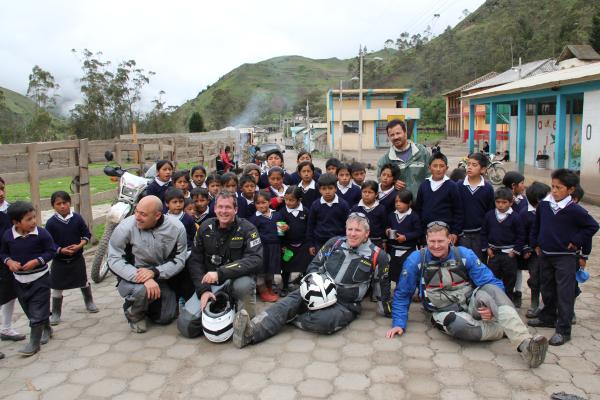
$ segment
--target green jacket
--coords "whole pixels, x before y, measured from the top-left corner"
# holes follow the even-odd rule
[[[412,154],[406,163],[396,156],[396,152],[394,147],[390,146],[389,150],[384,156],[379,159],[378,164],[377,175],[378,177],[383,166],[390,163],[397,165],[400,169],[400,180],[405,182],[407,189],[411,191],[415,199],[420,185],[430,174],[428,166],[430,155],[424,146],[410,142]]]

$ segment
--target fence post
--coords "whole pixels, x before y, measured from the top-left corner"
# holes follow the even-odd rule
[[[93,230],[93,217],[91,199],[89,175],[89,143],[88,139],[79,139],[79,158],[78,162],[79,168],[79,212],[91,231]]]
[[[31,202],[36,212],[36,224],[41,225],[42,220],[41,216],[41,212],[39,178],[38,151],[38,143],[31,143],[27,145],[28,159],[28,176],[30,188],[31,198]]]
[[[122,163],[122,144],[121,142],[117,142],[115,145],[115,157],[116,161],[120,166]]]
[[[159,153],[159,159],[164,159],[164,154],[163,145],[162,141],[159,141],[158,145]]]
[[[139,157],[139,165],[140,171],[139,176],[144,176],[145,157],[144,154],[144,144],[140,142],[139,147],[138,153]]]
[[[177,150],[177,146],[175,137],[172,137],[170,140],[172,144],[172,151],[171,158],[176,167],[177,164],[177,156],[178,158]]]

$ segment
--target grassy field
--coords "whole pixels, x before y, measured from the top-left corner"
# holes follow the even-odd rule
[[[47,179],[40,182],[40,194],[41,198],[49,198],[54,191],[63,190],[70,193],[70,189],[71,177],[63,177],[59,178]],[[12,202],[18,200],[30,200],[30,189],[28,183],[19,183],[15,184],[9,184],[6,188],[6,197],[9,202]],[[111,181],[109,177],[103,175],[90,177],[90,186],[91,194],[93,194],[117,188],[118,182]]]

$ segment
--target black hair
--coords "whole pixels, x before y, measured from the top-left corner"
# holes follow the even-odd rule
[[[190,198],[201,197],[208,199],[210,198],[209,193],[207,188],[197,187],[193,189],[192,189],[190,193]]]
[[[226,152],[232,151],[231,150],[230,146],[226,146],[224,150]]]
[[[274,149],[269,151],[266,154],[266,158],[274,154],[278,155],[282,162],[282,165],[284,160],[283,154],[280,150]]]
[[[360,162],[356,161],[352,162],[349,167],[350,171],[351,174],[355,172],[364,171],[366,172],[366,169],[364,164]]]
[[[33,206],[30,202],[22,201],[16,201],[10,205],[7,210],[7,214],[11,222],[21,222],[24,217],[29,213],[35,210]]]
[[[261,197],[265,198],[268,202],[270,202],[272,198],[272,195],[270,191],[265,190],[261,190],[255,193],[254,200],[256,203],[260,197]]]
[[[389,130],[399,125],[401,126],[404,132],[408,132],[407,131],[406,123],[403,121],[399,119],[394,119],[390,121],[389,121],[387,125],[386,126],[386,132],[389,132]]]
[[[566,169],[558,169],[552,172],[551,178],[559,181],[565,186],[570,189],[571,188],[575,188],[579,183],[579,176],[572,170]]]
[[[194,205],[194,200],[190,197],[188,198],[184,198],[184,208],[188,207],[190,205]]]
[[[477,161],[482,168],[487,168],[488,166],[488,159],[486,156],[479,152],[475,152],[470,154],[469,153],[468,159],[471,159]]]
[[[336,186],[337,182],[337,179],[335,175],[328,173],[326,173],[319,176],[318,183],[319,187],[332,186]]]
[[[168,204],[171,200],[176,199],[186,200],[185,199],[184,194],[182,190],[174,187],[169,187],[165,193],[165,204]]]
[[[298,175],[302,169],[303,168],[308,165],[313,172],[313,173],[315,172],[315,168],[313,163],[308,161],[305,161],[300,163],[297,165],[297,169]]]
[[[1,176],[0,179],[0,184],[5,185],[5,181]]]
[[[581,185],[579,184],[577,185],[576,185],[575,189],[571,195],[572,198],[578,200],[576,201],[581,201],[583,198],[585,194],[585,192]]]
[[[65,191],[55,191],[51,196],[50,201],[51,199],[51,205],[54,206],[54,204],[58,199],[62,199],[63,201],[71,203],[71,196]]]
[[[256,183],[254,179],[251,175],[245,174],[247,175],[242,175],[239,180],[239,186],[240,188],[244,186],[244,184],[249,183],[249,182],[256,186]]]
[[[204,174],[206,177],[207,173],[205,167],[201,165],[197,165],[193,167],[190,172],[190,176],[194,176],[193,175],[196,171],[201,170]]]
[[[336,158],[329,158],[326,162],[325,166],[327,170],[330,166],[334,166],[336,168],[336,172],[339,167],[341,163],[341,161]]]
[[[527,200],[531,206],[536,207],[542,199],[543,200],[552,189],[546,184],[541,182],[535,181],[530,185],[528,186],[525,192]]]
[[[377,194],[379,190],[379,186],[377,182],[373,180],[365,180],[361,186],[361,191],[368,188],[369,189],[373,190]]]
[[[283,168],[279,167],[275,166],[277,167],[271,167],[267,173],[267,177],[269,177],[274,173],[280,173],[283,179],[285,173],[284,172]]]
[[[458,167],[460,168],[455,168],[451,173],[449,177],[452,181],[459,182],[464,181],[464,180],[467,175],[466,176],[466,171],[464,168]]]
[[[228,181],[234,180],[236,184],[237,185],[239,181],[237,176],[236,174],[231,172],[227,172],[220,176],[220,182],[223,187]]]
[[[400,176],[400,171],[399,167],[395,164],[391,163],[387,163],[381,167],[380,173],[379,176],[385,169],[389,169],[391,172],[394,179],[394,180],[398,180]]]
[[[187,182],[189,183],[190,181],[189,171],[187,170],[176,170],[172,175],[171,179],[174,184],[179,178],[184,177]]]
[[[298,186],[294,185],[290,185],[286,190],[285,193],[286,195],[289,194],[291,195],[298,200],[301,200],[303,196],[303,189]]]
[[[311,159],[312,161],[312,154],[310,152],[303,150],[299,152],[298,151],[297,157],[297,161],[299,160],[301,156],[306,155],[308,155]]]
[[[506,187],[499,187],[495,192],[494,196],[494,200],[506,200],[512,203],[513,201],[513,194],[512,190]]]
[[[167,164],[171,166],[172,169],[174,169],[174,165],[173,165],[172,161],[163,159],[158,161],[157,160],[156,169],[158,175],[158,172],[163,166]]]
[[[220,186],[221,184],[221,177],[219,174],[213,173],[209,175],[208,175],[205,180],[205,183],[207,186],[212,183],[215,182],[219,183]]]
[[[439,152],[434,153],[429,160],[429,166],[436,160],[442,160],[447,166],[448,164],[448,160],[447,156],[442,153],[443,152],[437,151]]]
[[[340,172],[342,170],[347,170],[350,175],[351,173],[350,166],[346,163],[340,163],[338,167],[337,168],[336,173],[336,177]]]
[[[407,189],[403,189],[399,190],[396,195],[397,200],[398,199],[403,203],[407,204],[411,204],[413,200],[413,195],[411,191]]]
[[[525,180],[525,177],[520,173],[516,171],[510,171],[505,173],[505,175],[502,181],[502,184],[506,187],[512,190],[513,189],[513,185],[517,185]]]

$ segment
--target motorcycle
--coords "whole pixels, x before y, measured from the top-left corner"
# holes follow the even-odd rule
[[[95,283],[99,283],[103,281],[109,271],[107,259],[107,253],[109,241],[113,231],[120,222],[134,213],[135,207],[144,194],[146,188],[154,177],[156,169],[151,167],[146,173],[144,177],[138,176],[127,171],[132,170],[140,167],[122,168],[119,164],[115,167],[108,165],[104,169],[104,174],[111,177],[119,177],[119,191],[117,199],[112,205],[107,215],[104,232],[98,244],[91,268],[91,275],[92,279]],[[108,162],[113,160],[113,152],[107,151],[104,156]]]
[[[495,155],[483,153],[488,159],[488,166],[484,175],[486,177],[490,180],[492,184],[496,185],[500,185],[506,173],[502,161],[495,160]],[[463,157],[458,164],[458,168],[462,168],[466,170],[468,157]]]

